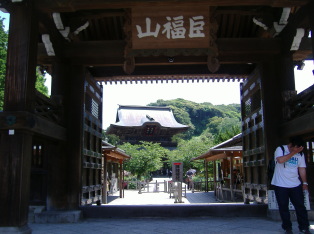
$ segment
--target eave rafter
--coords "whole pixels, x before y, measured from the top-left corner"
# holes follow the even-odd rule
[[[118,160],[122,162],[124,160],[126,160],[130,158],[130,156],[129,156],[124,153],[118,151],[112,150],[110,151],[104,150],[103,153],[105,157],[109,160]]]
[[[39,25],[43,34],[48,34],[52,43],[54,51],[55,51],[55,55],[60,58],[64,57],[64,49],[66,46],[67,41],[65,39],[60,33],[53,22],[52,17],[51,15],[40,12],[38,12],[39,17],[40,21]],[[47,51],[46,50],[42,50],[41,52],[47,55]]]
[[[312,9],[308,7],[302,7],[304,8],[300,8],[294,15],[293,14],[289,20],[289,24],[283,29],[279,36],[285,38],[285,44],[283,45],[283,49],[286,53],[290,51],[293,40],[296,35],[296,30],[299,28],[303,28],[306,32],[307,35],[309,32],[309,28],[307,28],[308,17],[310,14],[309,9]],[[303,40],[307,40],[307,36],[306,34],[304,38],[303,36]]]
[[[220,74],[216,75],[216,74],[207,75],[201,74],[185,75],[181,75],[176,75],[149,75],[137,76],[133,75],[123,76],[101,77],[95,77],[96,80],[103,82],[106,84],[113,84],[134,83],[136,84],[141,83],[167,83],[192,82],[190,83],[210,82],[208,81],[217,82],[241,82],[248,78],[248,75],[240,75],[234,76],[226,74]]]

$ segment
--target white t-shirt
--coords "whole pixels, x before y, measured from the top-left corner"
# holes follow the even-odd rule
[[[304,153],[302,156],[300,153],[296,154],[287,161],[288,162],[282,163],[278,163],[276,159],[278,157],[289,154],[288,146],[284,144],[284,155],[281,147],[277,147],[276,151],[275,152],[275,160],[276,164],[274,174],[272,179],[271,184],[276,186],[290,188],[297,187],[301,183],[299,179],[298,168],[299,167],[306,167],[305,158]]]

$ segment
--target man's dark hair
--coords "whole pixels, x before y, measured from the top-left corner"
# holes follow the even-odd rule
[[[305,143],[301,137],[291,137],[289,140],[289,144],[290,142],[292,146],[296,146],[300,147],[301,146],[305,147]]]

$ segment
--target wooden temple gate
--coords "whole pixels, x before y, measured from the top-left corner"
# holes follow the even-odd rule
[[[99,201],[102,195],[101,183],[101,118],[102,108],[101,87],[95,82],[100,81],[107,83],[117,82],[178,81],[192,81],[203,82],[211,80],[231,81],[235,79],[245,79],[241,89],[243,141],[243,153],[246,199],[266,202],[267,187],[266,166],[276,146],[283,143],[290,136],[300,135],[308,142],[309,184],[313,191],[314,185],[312,144],[314,140],[313,101],[313,86],[305,93],[295,96],[293,68],[297,62],[313,58],[314,37],[308,37],[309,32],[314,30],[314,2],[309,0],[273,0],[243,1],[220,0],[181,1],[179,7],[177,1],[116,1],[22,0],[16,1],[0,0],[0,7],[10,12],[10,21],[4,106],[0,116],[0,232],[12,227],[19,231],[27,231],[28,204],[45,204],[47,212],[62,212],[79,209],[81,205]],[[35,91],[35,72],[38,64],[52,75],[52,89],[50,98],[43,97]],[[184,29],[184,19],[189,26]]]
[[[286,77],[286,82],[282,83],[274,82],[277,76],[276,71],[279,66],[286,66],[281,71],[288,70],[289,66],[277,59],[269,59],[269,61],[263,63],[263,67],[258,67],[241,87],[242,138],[243,144],[243,162],[245,183],[244,184],[244,198],[248,201],[254,201],[267,204],[268,200],[267,191],[270,186],[267,170],[269,160],[273,157],[276,147],[287,142],[289,137],[297,135],[302,136],[307,143],[307,152],[308,174],[311,175],[311,171],[313,167],[313,143],[312,120],[311,113],[313,109],[314,99],[305,94],[312,93],[314,85],[310,87],[297,98],[293,80],[289,81],[288,78],[293,79],[291,75]],[[298,106],[306,106],[302,108],[303,114],[293,118],[289,112],[297,111]],[[298,104],[292,108],[286,107],[291,103],[295,103],[297,99]],[[290,75],[294,72],[290,70]],[[313,187],[309,189],[313,192]],[[302,125],[300,121],[304,121]]]
[[[103,193],[102,195],[103,187],[103,166],[102,143],[102,87],[96,83],[89,73],[86,74],[84,88],[85,100],[84,105],[85,109],[84,116],[84,134],[83,139],[82,170],[82,188],[81,203],[82,205],[91,204],[96,202],[101,204]]]

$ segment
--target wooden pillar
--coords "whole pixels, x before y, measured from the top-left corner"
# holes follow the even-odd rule
[[[217,165],[216,160],[214,160],[213,163],[213,169],[214,183],[214,189],[216,197],[218,196],[217,191],[217,178],[216,180],[217,176],[217,167],[216,169]]]
[[[84,108],[84,103],[85,77],[86,73],[83,66],[69,66],[71,76],[68,77],[66,86],[67,93],[65,97],[65,106],[64,104],[66,118],[67,138],[67,158],[66,156],[67,164],[67,177],[65,178],[65,182],[67,185],[67,199],[68,197],[67,206],[68,209],[78,209],[81,202],[82,180],[82,173],[81,168],[83,145],[83,130]]]
[[[60,96],[64,99],[62,100],[65,101],[66,94],[68,90],[66,89],[68,88],[66,80],[67,81],[68,80],[70,75],[69,70],[70,63],[66,60],[57,60],[52,66],[52,71],[51,78],[52,76],[51,83],[51,96]]]
[[[47,196],[47,202],[46,207],[47,211],[62,210],[66,210],[68,201],[67,198],[67,185],[65,182],[65,178],[67,178],[67,167],[68,163],[67,158],[67,146],[66,142],[57,142],[49,144],[48,149],[46,150],[49,163],[48,173]],[[55,99],[59,98],[60,102],[66,103],[65,99],[67,90],[68,89],[66,81],[70,75],[69,70],[70,64],[66,61],[59,61],[53,64],[52,69],[51,98]],[[63,122],[65,121],[63,118]]]
[[[124,171],[124,164],[122,164],[122,171],[123,171],[122,173],[123,183],[124,181],[125,176]],[[125,194],[124,193],[125,189],[123,185],[123,192],[122,197],[123,199]],[[166,186],[166,184],[164,185]],[[123,162],[124,162],[124,161],[123,160]],[[167,187],[165,187],[165,188],[166,188]]]
[[[234,201],[235,199],[234,200],[233,185],[234,180],[233,167],[233,155],[230,155],[230,162],[229,166],[230,165],[229,169],[230,173],[230,190],[231,200]]]
[[[123,166],[123,161],[121,160],[119,160],[119,169],[120,167],[119,174],[119,188],[120,198],[123,198],[123,190],[122,192],[123,188],[123,183],[122,185],[123,181],[123,168],[122,164]]]
[[[314,175],[314,171],[313,158],[311,158],[310,163],[307,164],[307,175],[309,183],[309,185],[310,203],[313,203],[314,201],[314,179],[313,181]],[[308,13],[310,25],[310,29],[312,33],[311,37],[312,47],[312,54],[314,57],[314,17],[313,13],[314,9],[314,2],[312,1],[311,1],[308,7]],[[308,150],[309,152],[313,152],[313,149],[311,143]],[[312,70],[313,74],[314,77],[314,70]]]
[[[34,103],[36,68],[38,33],[38,25],[37,14],[33,8],[31,1],[24,1],[24,2],[13,5],[10,16],[10,30],[8,45],[7,67],[5,91],[5,96],[4,111],[0,114],[7,121],[2,126],[0,138],[0,210],[0,232],[5,233],[8,227],[11,232],[13,227],[17,231],[28,232],[29,228],[27,227],[30,181],[32,142],[32,134],[30,130],[21,130],[16,127],[12,135],[8,135],[8,130],[3,130],[10,126],[14,126],[17,121],[19,121],[18,114],[22,112],[29,112],[33,111]]]
[[[277,91],[280,91],[282,96],[282,92],[285,91],[289,90],[290,91],[294,91],[295,89],[294,69],[293,55],[291,53],[285,56],[284,55],[279,58],[278,64],[278,68],[277,68],[279,73],[277,78],[276,81],[277,82],[279,86],[279,90]]]
[[[267,143],[274,142],[274,146],[279,143],[276,134],[274,134],[274,129],[277,133],[278,126],[283,120],[283,104],[284,106],[283,97],[283,91],[291,91],[295,90],[294,75],[294,68],[292,54],[286,56],[276,57],[275,58],[263,63],[262,84],[262,93],[264,118],[265,120],[264,127],[267,134],[268,134]]]
[[[106,153],[104,156],[103,171],[104,177],[103,192],[102,203],[107,204],[107,192],[110,192],[107,189],[107,183],[108,179],[107,172],[108,174],[107,169],[107,162]]]
[[[314,58],[314,34],[313,36],[314,32],[314,13],[313,15],[314,7],[314,2],[312,1],[311,1],[308,7],[308,12],[310,25],[310,29],[312,33],[311,37],[312,47],[312,55]],[[314,70],[312,70],[313,74],[314,76]]]
[[[263,105],[264,127],[265,162],[268,162],[271,157],[272,159],[275,148],[280,144],[286,143],[285,138],[290,136],[281,136],[278,129],[283,120],[283,109],[284,105],[283,98],[283,91],[295,90],[294,77],[294,68],[291,54],[271,58],[263,63],[262,74],[261,80],[262,86],[261,93]],[[264,173],[261,183],[267,184],[267,174],[268,173]],[[266,172],[267,168],[265,165],[265,172]]]
[[[13,9],[10,15],[10,23],[8,43],[7,62],[7,66],[4,103],[4,111],[33,111],[34,107],[34,102],[36,74],[36,69],[38,34],[38,20],[34,11],[30,3],[15,4],[17,5]]]
[[[67,184],[65,183],[65,179],[67,176],[67,164],[65,150],[66,152],[65,143],[63,142],[50,142],[46,147],[47,159],[49,163],[48,171],[47,190],[47,196],[46,207],[47,211],[66,210],[67,208]]]
[[[209,184],[208,177],[208,163],[205,158],[204,162],[205,166],[204,164],[205,170],[205,190],[207,193],[209,189],[208,188],[208,182]]]

